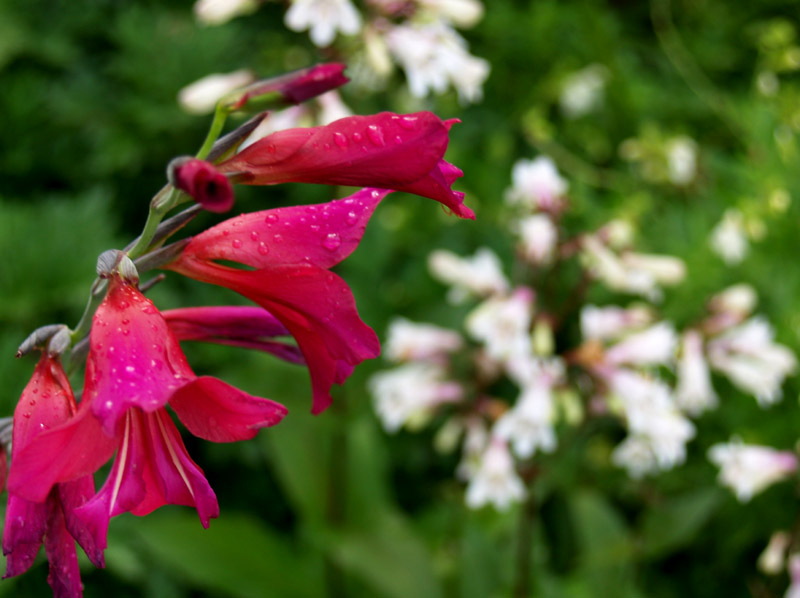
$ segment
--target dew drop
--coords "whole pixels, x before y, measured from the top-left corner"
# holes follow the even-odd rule
[[[341,148],[345,148],[348,146],[348,142],[346,136],[340,132],[335,132],[333,137],[335,144]]]
[[[260,240],[259,239],[259,233],[255,231],[250,232],[250,236],[251,240],[256,241]]]
[[[330,251],[336,250],[341,244],[341,239],[337,233],[329,233],[323,238],[322,243],[323,247]]]
[[[401,127],[407,130],[412,130],[416,128],[417,122],[417,117],[413,116],[404,116],[399,119],[399,123]]]
[[[346,222],[350,225],[351,225],[355,224],[358,218],[355,212],[351,211],[347,214],[346,218]]]
[[[230,233],[230,231],[226,229],[225,228],[222,232],[223,236],[228,236]]]
[[[29,412],[24,412],[22,417],[29,418],[31,417],[31,413]]]
[[[384,146],[385,142],[383,134],[383,130],[377,125],[369,125],[366,132],[371,142],[377,146]]]
[[[272,213],[265,215],[265,222],[269,224],[277,222],[279,220],[278,216]]]
[[[242,244],[241,240],[237,239],[235,239],[232,243],[232,247],[235,249],[241,248]]]
[[[40,389],[34,388],[32,391],[33,394],[38,394],[39,390]]]
[[[269,247],[263,242],[260,242],[257,250],[260,255],[267,255],[270,251]]]
[[[401,136],[397,135],[394,139],[395,143],[399,145],[403,143],[403,140]]]
[[[33,399],[32,398],[29,402],[29,405],[32,407],[36,405],[36,401]]]
[[[125,301],[121,301],[119,304],[119,308],[122,309],[126,309],[129,307],[129,303]]]
[[[126,318],[121,321],[123,325],[128,325],[130,322],[130,320]]]
[[[276,148],[274,144],[268,144],[266,149],[267,149],[268,152],[274,154],[276,150]]]
[[[280,243],[284,240],[283,239],[282,235],[278,234],[275,234],[273,237],[273,241],[276,243]]]
[[[361,134],[362,133],[355,132],[352,134],[352,138],[355,143],[360,143],[363,137]]]
[[[129,365],[125,367],[125,371],[130,374],[136,373],[135,372],[136,370],[134,366]]]
[[[320,226],[321,225],[313,224],[310,226],[311,230],[315,232],[320,230]]]

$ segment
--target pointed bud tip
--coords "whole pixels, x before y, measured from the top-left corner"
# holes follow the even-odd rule
[[[170,183],[180,190],[188,194],[208,211],[219,213],[227,212],[233,207],[234,195],[231,183],[226,176],[210,163],[199,159],[183,157],[179,157],[172,160],[168,166],[167,176]]]

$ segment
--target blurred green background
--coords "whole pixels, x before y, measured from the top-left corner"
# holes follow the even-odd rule
[[[482,102],[462,107],[453,92],[422,100],[409,96],[400,72],[382,90],[343,89],[343,98],[356,113],[428,109],[463,121],[453,129],[447,158],[466,172],[459,184],[478,217],[474,223],[455,220],[430,201],[400,195],[383,202],[356,253],[336,270],[352,285],[362,318],[382,336],[394,314],[457,328],[467,308],[446,305],[444,287],[431,279],[424,263],[432,249],[445,247],[465,255],[486,244],[509,262],[514,252],[502,200],[514,161],[547,152],[570,182],[570,227],[577,232],[623,216],[636,224],[639,250],[678,255],[688,263],[687,282],[665,294],[664,314],[682,327],[702,315],[705,298],[726,285],[746,280],[760,292],[760,310],[776,325],[779,341],[800,350],[800,270],[795,266],[800,188],[797,135],[800,130],[798,3],[786,1],[662,0],[492,0],[481,23],[465,33],[472,53],[491,62]],[[205,532],[191,509],[167,507],[145,518],[122,516],[112,521],[106,571],[84,567],[85,596],[146,596],[154,598],[302,596],[485,597],[512,595],[518,512],[470,511],[463,505],[463,487],[453,476],[456,458],[435,453],[431,430],[386,436],[372,412],[364,381],[384,364],[365,362],[335,395],[335,407],[318,417],[311,417],[308,375],[269,356],[221,347],[185,346],[194,369],[287,404],[291,412],[284,423],[243,444],[211,445],[186,436],[187,447],[217,492],[222,514]],[[34,366],[33,358],[13,360],[14,349],[31,330],[46,323],[78,321],[100,251],[123,246],[141,230],[150,196],[163,185],[165,165],[175,155],[194,153],[210,121],[180,111],[177,90],[207,74],[249,68],[264,76],[347,56],[348,46],[321,51],[283,25],[284,4],[266,1],[255,14],[212,28],[195,22],[191,2],[0,0],[0,380],[0,414],[10,414]],[[792,449],[798,437],[797,381],[788,381],[783,402],[768,410],[718,380],[723,407],[700,419],[687,464],[656,478],[633,482],[607,460],[619,429],[585,429],[543,462],[530,568],[535,597],[782,596],[788,579],[758,574],[754,563],[773,530],[799,525],[797,493],[790,483],[777,486],[743,506],[714,483],[716,472],[704,457],[708,447],[738,433],[745,441]],[[698,143],[698,174],[689,185],[673,186],[642,163],[621,158],[619,146],[632,137],[648,148],[680,134]],[[590,64],[604,65],[607,79],[602,105],[583,117],[567,118],[558,107],[564,78]],[[742,210],[753,230],[750,256],[729,268],[708,247],[709,232],[731,206]],[[310,186],[242,189],[236,211],[339,198],[346,191]],[[231,294],[170,275],[149,294],[160,308],[241,301]],[[0,583],[0,596],[48,596],[47,567],[42,556],[29,574]],[[219,220],[205,213],[192,225],[196,231]],[[770,200],[777,191],[795,199],[787,205]],[[610,293],[597,292],[592,301],[614,301]]]

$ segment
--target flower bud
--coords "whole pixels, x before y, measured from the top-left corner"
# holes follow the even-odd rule
[[[232,186],[226,176],[218,171],[216,167],[205,161],[192,158],[180,157],[172,160],[168,166],[167,173],[168,179],[174,186],[190,195],[208,211],[222,213],[231,209],[234,202],[234,196]]]

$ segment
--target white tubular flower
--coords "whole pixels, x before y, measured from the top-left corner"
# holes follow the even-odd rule
[[[259,3],[254,0],[196,0],[193,10],[198,21],[207,25],[220,25],[225,23],[238,16],[253,13],[257,8]]]
[[[666,144],[666,155],[668,171],[668,177],[671,182],[678,186],[683,186],[692,182],[696,176],[697,166],[697,145],[694,140],[686,136],[680,136],[670,139]]]
[[[740,263],[746,256],[749,250],[749,245],[744,226],[744,218],[741,212],[735,209],[730,209],[725,212],[722,219],[714,228],[711,233],[710,242],[711,249],[722,258],[725,263],[730,266]]]
[[[569,118],[577,118],[593,111],[602,104],[605,85],[608,75],[608,71],[604,66],[597,64],[592,64],[572,74],[564,81],[559,100],[562,111]]]
[[[531,354],[531,341],[530,328],[532,317],[534,296],[533,291],[522,286],[507,297],[493,297],[484,301],[468,315],[465,324],[467,332],[476,340],[484,343],[488,356],[504,364],[515,356],[523,356]]]
[[[657,301],[661,299],[662,293],[653,274],[646,270],[634,268],[625,265],[621,259],[595,236],[589,235],[583,239],[583,259],[594,277],[601,281],[612,290],[636,294],[643,296],[652,301]]]
[[[770,447],[757,445],[747,445],[735,439],[728,443],[715,444],[709,449],[708,456],[709,460],[720,468],[718,481],[733,491],[740,502],[747,502],[755,495],[773,484],[786,479],[796,472],[798,465],[797,455],[788,451],[779,451]]]
[[[677,284],[685,278],[686,272],[686,268],[685,264],[681,259],[671,256],[666,255],[646,254],[631,252],[624,252],[621,256],[622,263],[627,269],[634,270],[643,271],[650,275],[657,283],[668,286]]]
[[[745,283],[740,283],[727,288],[712,297],[709,303],[710,309],[716,313],[729,313],[736,317],[741,321],[752,313],[758,300],[757,294],[755,290],[752,286]]]
[[[694,330],[687,330],[682,337],[682,353],[678,363],[677,374],[678,379],[675,395],[676,404],[684,411],[695,416],[708,409],[714,408],[718,403],[718,398],[712,387],[708,363],[705,358],[703,348],[703,338],[699,332]]]
[[[518,205],[530,211],[540,210],[549,211],[560,209],[563,203],[563,197],[568,189],[568,182],[560,176],[553,161],[549,157],[541,156],[533,160],[520,160],[515,163],[512,170],[512,187],[507,190],[505,196],[507,202],[512,205]]]
[[[607,350],[605,355],[607,363],[614,365],[624,364],[642,366],[669,364],[673,361],[678,339],[676,332],[669,322],[660,322],[644,330],[631,334]]]
[[[770,575],[776,575],[780,573],[784,570],[787,550],[791,542],[791,537],[789,533],[784,531],[778,531],[773,533],[767,546],[759,557],[757,564],[758,569],[764,573]]]
[[[466,494],[466,505],[475,510],[491,502],[498,510],[505,511],[511,504],[522,500],[525,495],[525,488],[515,470],[513,460],[506,443],[498,439],[492,439],[482,456],[479,468],[469,483]]]
[[[457,332],[429,324],[418,324],[403,318],[398,318],[389,323],[388,338],[384,346],[385,355],[387,359],[394,362],[409,361],[439,360],[447,353],[460,349],[463,344],[463,340]]]
[[[392,28],[386,35],[386,42],[389,49],[406,73],[410,92],[417,97],[425,97],[431,90],[437,93],[443,93],[451,83],[457,91],[461,102],[478,102],[482,97],[482,86],[490,71],[489,63],[468,53],[466,41],[444,22],[435,21],[428,23],[405,24]]]
[[[193,114],[207,114],[214,110],[218,101],[228,94],[251,83],[255,80],[254,74],[246,70],[240,70],[225,74],[211,74],[196,81],[180,90],[178,96],[178,103],[184,111]]]
[[[464,423],[464,428],[465,432],[464,436],[462,460],[457,467],[456,472],[457,477],[464,481],[469,481],[473,479],[481,467],[482,457],[489,443],[489,435],[484,421],[478,417],[474,416],[466,419]]]
[[[486,296],[507,294],[509,288],[509,284],[502,271],[502,265],[498,257],[489,248],[479,248],[472,258],[463,258],[450,251],[438,250],[430,254],[428,262],[429,268],[433,276],[439,280],[454,287],[448,295],[448,299],[456,304],[471,295]]]
[[[326,125],[342,118],[348,117],[354,115],[349,108],[342,100],[340,95],[337,90],[332,90],[323,94],[316,98],[321,110],[318,119],[319,125]]]
[[[349,0],[293,0],[291,5],[285,16],[285,23],[288,28],[294,31],[302,31],[310,28],[309,35],[313,43],[319,47],[326,47],[332,43],[338,31],[347,35],[354,35],[361,30],[362,23],[361,16]]]
[[[558,229],[550,217],[544,214],[535,214],[523,218],[518,224],[518,232],[521,242],[521,247],[524,257],[532,263],[538,265],[545,265],[551,263],[553,259],[558,240]]]
[[[631,307],[626,309],[615,306],[599,307],[588,305],[583,308],[580,315],[581,329],[584,338],[607,341],[616,339],[650,324],[653,320],[653,314],[651,309],[644,305]]]
[[[754,317],[742,324],[725,332],[708,343],[708,351],[709,361],[712,367],[722,372],[742,391],[753,394],[762,407],[775,403],[782,397],[781,386],[785,378],[797,369],[797,359],[789,348],[773,342],[774,332],[769,323],[762,317]]]
[[[431,15],[442,20],[450,22],[456,26],[463,28],[470,28],[483,18],[484,8],[482,4],[479,0],[417,0],[419,4],[426,8]]]
[[[611,456],[612,463],[618,467],[625,469],[630,477],[638,480],[644,476],[658,471],[658,464],[650,442],[645,437],[628,435],[614,450]]]
[[[545,452],[552,452],[556,446],[556,439],[554,427],[555,412],[551,386],[543,383],[536,383],[525,387],[513,408],[498,419],[493,429],[493,435],[512,443],[514,452],[519,457],[524,459],[533,455],[538,448]]]
[[[790,583],[784,598],[800,598],[800,553],[794,553],[788,557],[788,563],[787,568],[789,573]]]
[[[461,399],[463,390],[458,383],[444,381],[445,373],[443,369],[432,364],[412,363],[394,369],[378,373],[370,378],[368,385],[374,400],[376,411],[386,431],[395,432],[405,425],[415,428],[427,422],[436,406],[445,402],[456,402]]]

